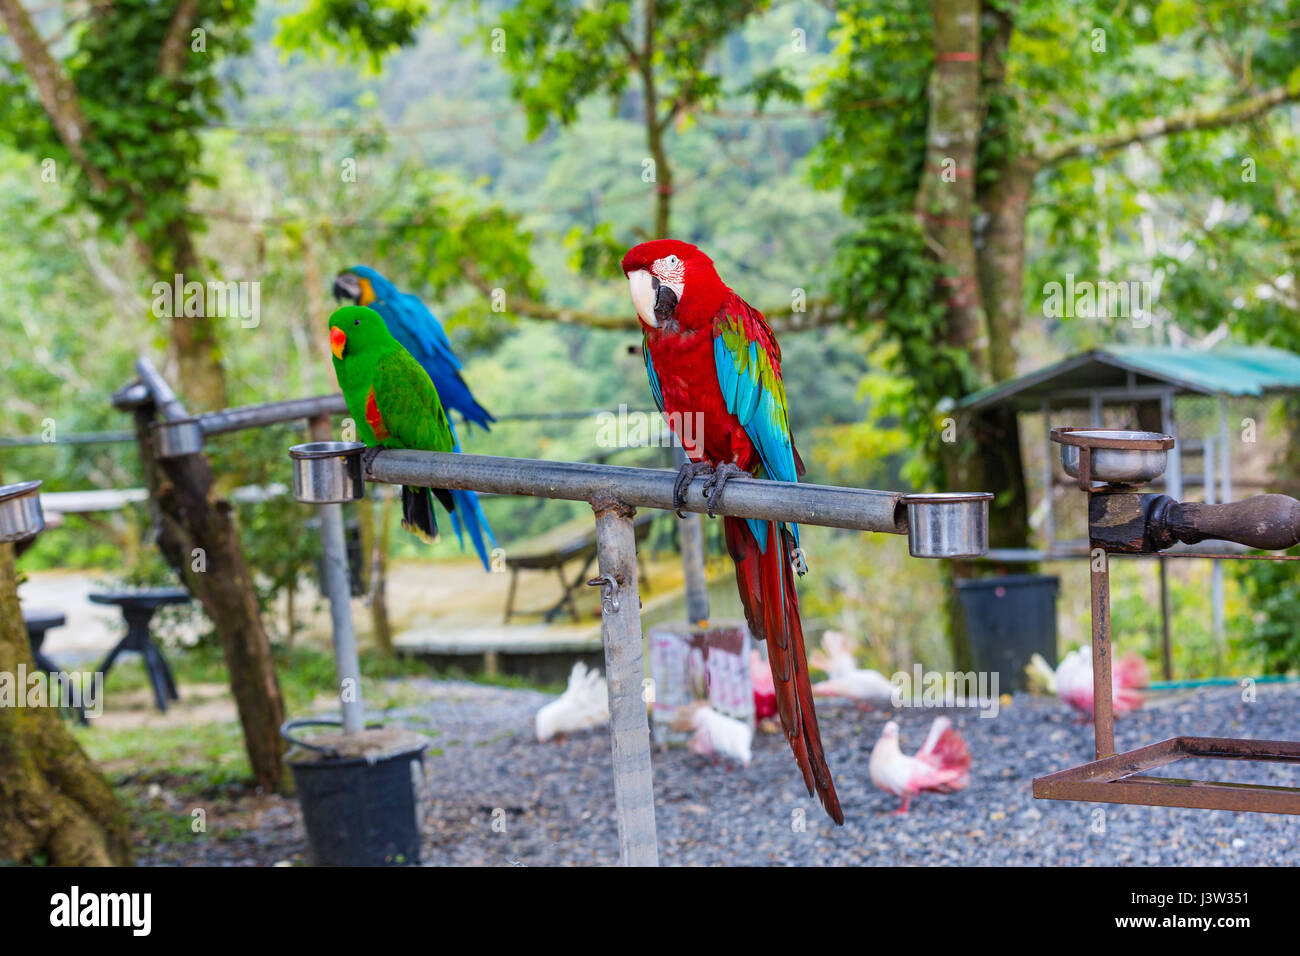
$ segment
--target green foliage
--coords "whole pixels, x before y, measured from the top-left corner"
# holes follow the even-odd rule
[[[280,23],[279,43],[285,51],[319,53],[327,43],[349,60],[368,59],[372,69],[378,70],[385,55],[415,42],[418,30],[430,13],[430,4],[424,0],[373,0],[360,4],[352,0],[309,0],[302,9],[283,18]]]
[[[1234,562],[1235,578],[1246,600],[1236,622],[1237,627],[1244,635],[1244,642],[1252,647],[1263,661],[1263,673],[1280,675],[1293,674],[1300,670],[1300,628],[1296,627],[1300,618],[1300,573],[1293,562],[1271,561]]]
[[[842,185],[844,209],[856,226],[839,240],[833,265],[833,291],[849,315],[879,323],[883,347],[877,355],[897,384],[881,392],[872,407],[873,421],[886,428],[891,420],[900,422],[917,454],[908,474],[919,486],[938,482],[942,431],[936,427],[937,417],[977,384],[969,354],[945,345],[946,314],[933,289],[943,270],[929,252],[913,206],[925,156],[926,93],[932,59],[928,5],[918,0],[848,3],[839,10],[834,65],[822,77],[814,95],[830,114],[828,135],[817,150],[811,175],[820,183]]]
[[[652,70],[659,100],[667,105],[667,112],[651,117],[656,121],[714,103],[722,91],[722,76],[709,64],[709,54],[746,19],[768,8],[769,0],[728,0],[706,3],[672,0],[653,4],[653,63],[643,63],[646,13],[639,5],[622,0],[576,3],[569,0],[522,0],[500,14],[501,38],[488,34],[485,43],[505,42],[504,61],[512,79],[511,94],[526,110],[529,136],[538,137],[552,120],[568,126],[578,118],[579,105],[597,93],[618,99],[640,72]],[[763,89],[765,99],[773,93],[775,80],[770,77]]]
[[[174,76],[163,75],[159,59],[176,7],[160,0],[121,0],[99,8],[73,33],[72,51],[63,64],[73,83],[89,131],[82,143],[91,164],[105,176],[109,188],[97,191],[87,175],[76,176],[72,199],[93,211],[103,229],[118,242],[131,235],[156,253],[158,269],[169,268],[177,223],[186,222],[195,230],[203,223],[187,209],[188,190],[197,182],[209,182],[199,161],[201,129],[222,117],[226,89],[216,70],[221,59],[247,50],[246,29],[252,18],[253,0],[200,0],[192,30],[181,31],[179,70]],[[28,80],[10,80],[0,92],[0,122],[9,143],[37,158],[53,157],[62,176],[74,168],[72,157],[43,111]]]

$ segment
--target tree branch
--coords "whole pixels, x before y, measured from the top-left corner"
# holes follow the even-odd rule
[[[158,67],[159,75],[169,79],[175,79],[183,69],[186,50],[186,42],[198,11],[198,0],[180,0],[159,50]]]
[[[1282,104],[1300,100],[1300,81],[1273,88],[1253,97],[1215,109],[1182,111],[1166,117],[1150,118],[1112,133],[1079,137],[1038,150],[1033,157],[1039,168],[1046,167],[1080,156],[1110,152],[1140,142],[1182,132],[1223,128],[1255,118]]]
[[[109,182],[103,171],[93,164],[85,150],[84,143],[92,133],[82,113],[73,83],[62,67],[53,57],[35,29],[20,0],[0,0],[0,16],[15,44],[55,132],[98,192],[108,191]]]

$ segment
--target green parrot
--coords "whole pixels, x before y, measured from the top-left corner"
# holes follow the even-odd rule
[[[330,316],[330,342],[336,376],[361,441],[371,449],[402,448],[446,452],[455,451],[455,441],[436,388],[426,370],[393,338],[380,314],[367,307],[345,306]],[[439,537],[431,498],[435,495],[450,514],[455,504],[448,490],[402,487],[403,527],[428,543]]]

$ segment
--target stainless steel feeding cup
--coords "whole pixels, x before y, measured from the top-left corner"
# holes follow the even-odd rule
[[[342,503],[364,499],[361,454],[366,446],[360,443],[327,441],[306,443],[292,447],[289,452],[293,465],[293,484],[295,497],[301,502],[315,504]]]
[[[983,556],[988,550],[988,527],[989,503],[994,495],[983,492],[956,492],[952,493],[929,493],[904,495],[902,500],[907,505],[909,552],[914,558],[966,558]]]
[[[1153,432],[1105,429],[1087,430],[1081,429],[1068,432],[1069,439],[1085,442],[1090,450],[1090,479],[1106,483],[1133,485],[1143,484],[1162,475],[1166,468],[1167,448],[1146,447],[1167,441],[1172,444],[1168,436]],[[1064,471],[1072,477],[1079,478],[1081,446],[1077,444],[1061,443],[1061,460]]]
[[[204,434],[198,418],[182,418],[156,422],[153,427],[156,443],[156,453],[159,458],[174,458],[200,453],[204,444]]]
[[[39,479],[0,487],[0,541],[7,542],[23,540],[33,537],[44,528],[44,519],[38,491],[41,485]]]

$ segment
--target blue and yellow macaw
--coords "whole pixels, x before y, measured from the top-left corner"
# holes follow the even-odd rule
[[[474,397],[462,375],[462,364],[453,351],[445,331],[437,319],[417,296],[400,292],[384,275],[367,266],[355,266],[341,272],[335,279],[333,289],[335,298],[371,308],[381,316],[390,333],[428,374],[448,415],[455,451],[461,451],[450,412],[458,412],[469,426],[477,425],[487,431],[494,418]],[[467,531],[485,568],[490,570],[489,551],[497,545],[477,495],[471,491],[450,491],[456,506],[451,515],[452,524],[462,545]]]

